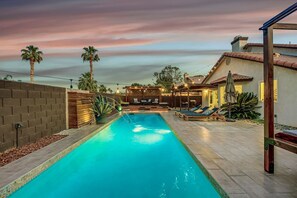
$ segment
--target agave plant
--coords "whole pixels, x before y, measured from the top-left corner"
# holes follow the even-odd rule
[[[262,107],[258,106],[258,100],[259,102],[257,95],[251,92],[245,92],[237,95],[237,102],[232,104],[231,105],[230,110],[231,108],[231,118],[234,119],[257,119],[261,114],[255,111],[257,109]],[[222,105],[222,111],[226,111],[225,117],[226,116],[228,116],[228,110],[229,106],[227,104],[223,104],[225,105]]]
[[[93,111],[94,113],[96,118],[100,118],[104,117],[109,114],[111,113],[114,108],[113,104],[108,101],[107,98],[101,95],[100,95],[96,97],[93,103]]]

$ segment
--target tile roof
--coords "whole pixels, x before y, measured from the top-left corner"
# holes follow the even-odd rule
[[[274,44],[274,47],[277,48],[288,48],[297,49],[297,44]],[[243,49],[247,49],[249,47],[263,47],[263,44],[261,43],[247,43],[243,48]]]
[[[225,52],[216,63],[210,71],[205,77],[202,83],[205,83],[209,78],[215,71],[220,65],[225,58],[226,57],[236,58],[246,60],[253,61],[261,63],[263,63],[263,54],[261,53],[241,52]],[[275,56],[274,59],[274,65],[277,66],[289,69],[296,70],[297,70],[297,57],[291,56],[279,55],[281,56]]]
[[[253,80],[253,77],[242,75],[238,74],[234,73],[236,74],[232,74],[232,77],[235,82],[238,81],[236,82],[241,81],[249,81]],[[210,82],[210,84],[217,84],[226,82],[227,76],[223,76],[225,77],[222,77],[213,81]]]
[[[247,60],[249,60],[263,63],[263,54],[261,53],[240,52],[226,52],[222,55],[224,56],[242,59]],[[275,56],[274,59],[274,65],[291,69],[297,70],[297,57],[291,56],[279,55],[281,56]]]
[[[205,77],[206,76],[201,75],[197,75],[195,76],[191,76],[187,77],[188,80],[194,84],[201,84],[203,81]]]

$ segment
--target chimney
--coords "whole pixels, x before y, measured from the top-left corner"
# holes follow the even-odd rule
[[[243,37],[239,35],[233,38],[235,39],[231,42],[232,48],[232,52],[242,52],[244,51],[243,47],[247,44],[248,37]]]

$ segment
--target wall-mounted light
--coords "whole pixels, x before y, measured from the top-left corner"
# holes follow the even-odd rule
[[[185,87],[189,87],[188,86],[187,82],[186,84],[184,84]]]

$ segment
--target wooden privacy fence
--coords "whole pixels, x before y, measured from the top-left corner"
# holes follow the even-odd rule
[[[90,124],[94,122],[94,114],[92,110],[92,102],[95,95],[94,93],[90,93],[85,91],[79,91],[77,90],[73,91],[69,90],[68,93],[68,108],[69,124],[69,128],[79,128],[86,125]]]

